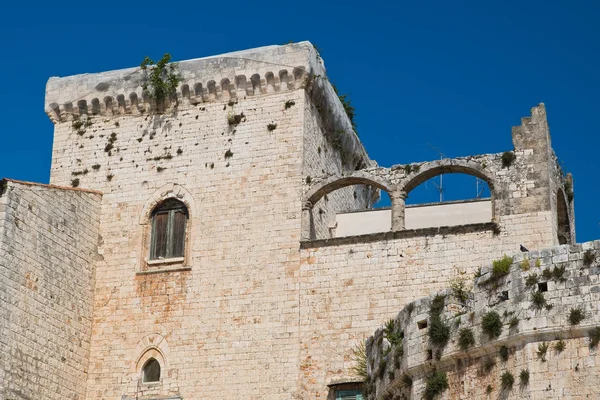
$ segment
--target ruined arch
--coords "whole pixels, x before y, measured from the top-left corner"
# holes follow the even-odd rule
[[[480,163],[472,161],[466,161],[451,159],[445,159],[427,163],[421,164],[419,170],[411,173],[405,178],[401,189],[407,194],[415,188],[426,181],[441,174],[457,173],[461,173],[477,177],[485,181],[489,186],[491,191],[493,191],[494,179],[488,174]]]
[[[569,210],[567,205],[566,196],[563,190],[559,188],[556,193],[556,208],[557,214],[556,218],[557,224],[556,229],[558,242],[560,245],[565,244],[572,244],[571,227],[569,214]]]
[[[363,171],[354,171],[351,175],[343,176],[335,176],[320,182],[308,191],[305,196],[305,201],[314,204],[322,197],[331,192],[347,186],[361,184],[372,186],[385,191],[391,195],[393,185],[387,180]]]

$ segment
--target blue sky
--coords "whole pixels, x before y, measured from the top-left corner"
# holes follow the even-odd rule
[[[331,80],[350,97],[357,114],[358,132],[372,158],[384,166],[438,158],[433,146],[449,157],[512,150],[510,131],[539,101],[546,104],[554,147],[566,170],[574,174],[577,236],[578,242],[600,238],[600,217],[595,207],[600,163],[597,155],[600,144],[598,113],[600,106],[600,3],[589,1],[506,1],[500,2],[456,1],[393,2],[389,1],[259,2],[230,2],[25,2],[5,4],[0,21],[0,77],[0,109],[4,117],[0,130],[3,151],[0,156],[0,176],[48,183],[53,127],[43,111],[45,83],[50,76],[62,76],[137,66],[146,54],[156,59],[168,51],[176,61],[266,45],[309,40],[320,48]],[[475,193],[475,181],[448,177],[445,184],[448,198],[458,198],[460,190]],[[432,184],[412,197],[420,201],[434,201],[438,195]]]

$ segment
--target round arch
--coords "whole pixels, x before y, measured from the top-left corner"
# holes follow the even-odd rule
[[[457,173],[461,173],[474,176],[483,180],[488,184],[491,192],[494,190],[494,180],[487,172],[480,163],[469,161],[461,161],[453,159],[446,159],[422,164],[418,172],[414,172],[410,174],[404,179],[404,183],[400,189],[407,194],[421,184],[432,178],[442,174]]]
[[[148,199],[144,205],[140,215],[139,224],[144,225],[148,224],[150,220],[152,212],[158,204],[170,198],[174,198],[184,203],[188,211],[188,216],[190,220],[197,215],[197,209],[193,198],[191,194],[187,189],[180,185],[171,183],[164,185],[153,193]]]
[[[305,194],[304,201],[313,205],[321,199],[325,195],[339,189],[353,185],[362,184],[372,186],[385,191],[392,197],[392,193],[393,185],[387,180],[363,171],[355,171],[351,174],[346,176],[335,176],[327,179],[319,183],[313,187]]]

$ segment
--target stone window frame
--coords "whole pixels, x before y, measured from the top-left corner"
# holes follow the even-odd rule
[[[351,395],[350,392],[354,392],[354,394],[358,394],[357,399],[366,399],[363,394],[364,383],[359,381],[344,381],[346,382],[333,383],[328,385],[330,390],[328,395],[327,400],[337,400],[344,399],[343,395],[347,396]]]
[[[136,374],[139,380],[139,384],[141,389],[150,388],[154,388],[162,385],[166,367],[165,356],[159,348],[155,346],[150,347],[145,349],[141,356],[138,359],[136,363]],[[158,381],[145,382],[143,376],[144,378],[144,368],[151,359],[155,360],[159,363],[160,369],[160,377]]]
[[[142,210],[139,222],[141,230],[141,237],[139,263],[137,274],[148,274],[173,271],[191,270],[192,257],[192,228],[194,224],[194,219],[197,214],[195,203],[192,196],[189,191],[182,186],[174,183],[169,183],[154,192],[147,201]],[[184,236],[184,252],[183,257],[177,257],[153,260],[150,256],[154,210],[165,201],[170,199],[174,199],[180,201],[186,207],[187,213],[187,217]]]

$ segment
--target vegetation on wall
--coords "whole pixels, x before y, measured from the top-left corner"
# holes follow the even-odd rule
[[[505,371],[501,376],[501,386],[503,390],[508,391],[512,390],[512,389],[514,382],[514,378],[513,374],[508,371]]]
[[[352,351],[352,360],[355,362],[351,369],[354,374],[359,377],[366,381],[368,377],[367,368],[367,360],[366,345],[364,341],[362,341],[357,345],[356,345]]]
[[[144,91],[148,91],[151,98],[155,99],[158,107],[161,109],[162,103],[170,96],[175,94],[178,84],[182,81],[181,77],[177,74],[177,63],[170,63],[171,57],[170,53],[165,53],[161,59],[156,62],[147,56],[145,57],[140,66],[143,72],[142,81],[142,87]]]
[[[426,385],[424,395],[424,399],[428,400],[432,400],[444,392],[449,386],[446,372],[438,370],[435,370],[432,375],[428,377],[426,381]]]
[[[445,323],[442,319],[441,316],[445,303],[445,297],[441,295],[436,295],[432,301],[430,307],[430,319],[428,332],[431,343],[442,348],[446,345],[450,337],[450,326]]]
[[[474,335],[472,329],[468,328],[461,328],[459,332],[458,345],[461,350],[465,351],[469,348],[475,344],[475,340]]]
[[[481,324],[483,333],[487,335],[491,339],[499,337],[502,331],[502,321],[500,315],[495,311],[490,311],[485,314],[482,318]]]
[[[513,164],[516,159],[516,156],[513,151],[508,151],[503,153],[501,157],[502,161],[502,167],[504,168],[508,168]]]

